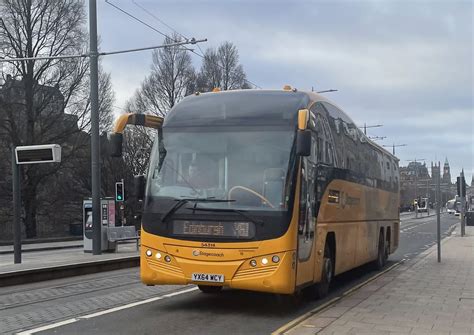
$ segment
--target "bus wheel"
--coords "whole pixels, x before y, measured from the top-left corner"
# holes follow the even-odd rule
[[[198,288],[204,293],[217,293],[221,291],[222,290],[222,286],[212,286],[202,285],[198,285]]]
[[[386,251],[382,230],[379,234],[378,251],[377,255],[377,259],[373,262],[373,267],[376,271],[380,270],[384,267],[386,259],[386,255],[387,249]]]
[[[322,267],[321,281],[318,283],[312,286],[312,291],[314,298],[319,299],[324,297],[328,295],[330,285],[332,281],[334,272],[334,260],[329,243],[326,242]]]
[[[390,240],[387,239],[385,243],[384,254],[384,267],[387,263],[390,252]]]

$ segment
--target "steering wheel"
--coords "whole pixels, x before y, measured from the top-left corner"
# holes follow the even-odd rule
[[[274,209],[276,208],[269,200],[259,193],[249,188],[242,186],[241,186],[238,185],[231,188],[228,193],[228,199],[232,199],[231,196],[232,192],[237,189],[240,189],[248,192],[256,196],[263,201],[264,204]]]

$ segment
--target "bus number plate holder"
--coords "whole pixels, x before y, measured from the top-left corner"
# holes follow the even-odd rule
[[[206,282],[223,283],[224,281],[224,275],[220,274],[216,274],[196,273],[192,273],[192,279],[193,281]]]

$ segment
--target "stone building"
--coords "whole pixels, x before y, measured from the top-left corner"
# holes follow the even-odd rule
[[[431,163],[431,176],[425,163],[417,162],[410,162],[408,166],[400,167],[400,202],[402,208],[407,208],[412,205],[415,198],[422,197],[428,198],[431,203],[435,203],[435,180],[433,177],[436,173],[440,172],[441,166]],[[441,192],[441,203],[443,204],[454,196],[453,185],[451,181],[450,169],[447,157],[443,168],[440,186]]]
[[[450,184],[452,183],[451,178],[450,168],[449,163],[447,157],[446,157],[444,165],[443,170],[442,182],[446,184]]]

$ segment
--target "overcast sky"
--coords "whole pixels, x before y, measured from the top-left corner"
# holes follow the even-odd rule
[[[224,41],[230,41],[236,45],[249,80],[263,88],[280,89],[287,83],[301,90],[339,89],[338,92],[326,94],[359,124],[384,124],[379,128],[368,129],[368,135],[388,137],[381,144],[408,144],[396,150],[401,165],[407,165],[409,159],[425,158],[428,166],[434,159],[444,162],[446,156],[449,160],[453,181],[463,166],[469,184],[474,170],[473,7],[473,1],[229,1],[134,1],[185,36],[208,39],[200,48],[215,47]],[[98,2],[98,25],[102,51],[142,47],[161,44],[163,37],[144,25],[125,15],[103,1]],[[106,71],[110,72],[119,108],[130,98],[150,69],[151,51],[104,57],[102,63]],[[172,31],[140,8],[131,0],[109,0],[168,35]],[[199,67],[201,58],[192,55],[195,66]]]

